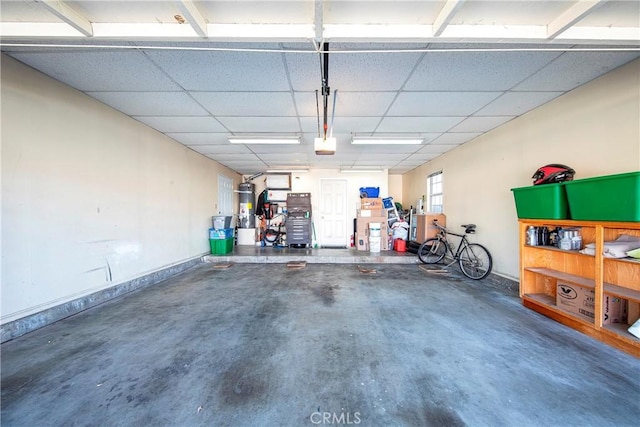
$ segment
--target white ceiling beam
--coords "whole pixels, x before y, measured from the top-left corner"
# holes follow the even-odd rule
[[[434,21],[433,26],[433,36],[436,37],[440,36],[446,27],[464,2],[466,0],[448,0]]]
[[[184,16],[183,16],[190,25],[199,36],[204,38],[208,37],[207,21],[206,21],[195,5],[192,0],[176,0],[177,7],[178,7]]]
[[[603,5],[608,0],[580,0],[547,25],[547,38],[551,39],[564,32],[597,8]]]
[[[93,27],[90,21],[67,5],[64,1],[58,0],[37,0],[38,3],[42,5],[48,10],[67,24],[71,26],[85,36],[89,37],[93,37]]]
[[[315,34],[315,39],[316,43],[322,43],[323,39],[324,11],[324,7],[323,0],[315,0],[314,26]]]

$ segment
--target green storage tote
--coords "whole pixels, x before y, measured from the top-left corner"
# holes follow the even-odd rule
[[[222,255],[230,253],[233,251],[234,241],[234,237],[226,239],[210,239],[211,254],[216,255]]]
[[[218,229],[212,228],[210,229],[209,230],[209,239],[226,239],[234,237],[234,228]]]
[[[640,222],[640,172],[629,172],[620,174],[596,177],[570,181],[565,184],[572,219],[579,220],[614,221]]]
[[[569,208],[565,190],[564,183],[555,183],[535,186],[516,188],[511,189],[514,195],[518,218],[535,219],[570,219]]]

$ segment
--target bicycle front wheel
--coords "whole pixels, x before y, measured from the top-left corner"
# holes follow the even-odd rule
[[[417,252],[419,258],[422,263],[428,264],[432,264],[440,262],[445,256],[446,252],[446,243],[437,238],[431,238],[422,243],[419,248]]]
[[[492,258],[488,250],[484,246],[474,243],[467,244],[460,254],[459,263],[462,273],[470,279],[477,280],[485,278],[492,271]]]

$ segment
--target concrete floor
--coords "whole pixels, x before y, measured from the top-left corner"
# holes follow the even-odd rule
[[[523,307],[516,295],[501,290],[485,281],[470,281],[453,272],[447,276],[426,272],[416,265],[368,264],[377,272],[363,275],[356,265],[310,264],[296,271],[281,264],[235,264],[225,270],[207,262],[167,281],[112,301],[1,345],[2,426],[92,425],[181,426],[306,426],[334,424],[433,426],[635,426],[640,418],[640,361]]]

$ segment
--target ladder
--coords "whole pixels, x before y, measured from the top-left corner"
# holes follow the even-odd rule
[[[383,206],[383,207],[387,212],[387,223],[392,222],[398,221],[401,219],[398,212],[395,204],[392,197],[382,198]]]

